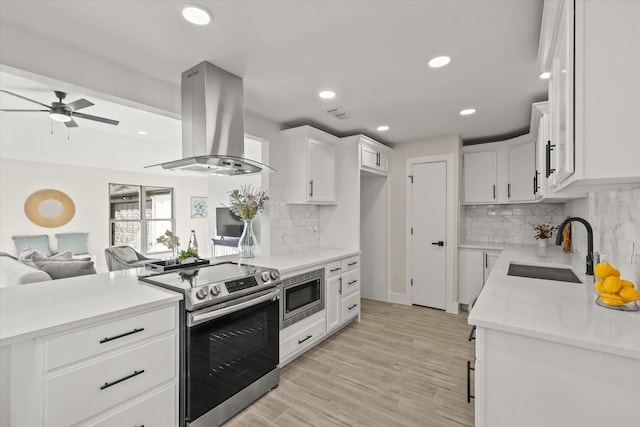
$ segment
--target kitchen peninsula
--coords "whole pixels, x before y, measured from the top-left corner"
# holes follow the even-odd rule
[[[469,316],[469,323],[476,326],[475,399],[476,411],[476,425],[496,427],[517,425],[522,427],[579,425],[586,426],[614,425],[621,426],[638,426],[638,417],[624,408],[635,408],[640,397],[640,312],[623,312],[595,305],[594,277],[584,275],[585,262],[583,257],[565,253],[558,247],[524,247],[504,249]],[[573,283],[511,276],[507,274],[511,262],[532,265],[571,267],[583,283]]]

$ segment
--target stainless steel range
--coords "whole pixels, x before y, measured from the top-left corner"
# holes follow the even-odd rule
[[[184,294],[181,312],[181,328],[180,425],[198,427],[218,426],[277,385],[279,380],[279,318],[280,276],[278,270],[225,262],[195,269],[187,269],[138,277],[142,281]]]

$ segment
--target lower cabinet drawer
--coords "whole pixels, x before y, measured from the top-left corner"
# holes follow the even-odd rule
[[[357,292],[342,298],[342,321],[344,322],[356,316],[360,313],[360,292]]]
[[[323,317],[298,333],[284,340],[280,343],[280,359],[283,360],[290,355],[302,349],[304,349],[315,343],[317,339],[325,335],[326,331],[326,319]]]
[[[90,422],[86,425],[94,427],[145,426],[172,426],[177,424],[177,415],[176,411],[178,406],[177,391],[177,382],[172,385],[162,389],[130,405],[125,406],[116,412],[108,416],[95,421]]]
[[[44,382],[44,426],[56,426],[71,425],[128,400],[137,395],[164,382],[176,378],[176,344],[177,336],[173,334],[147,343],[76,368],[45,377]]]
[[[345,296],[360,290],[360,268],[353,270],[349,271],[343,274],[342,279],[342,295]]]

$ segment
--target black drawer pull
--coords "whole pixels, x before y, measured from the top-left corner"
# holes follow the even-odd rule
[[[103,390],[117,384],[122,382],[139,375],[145,372],[144,370],[139,370],[141,371],[135,371],[131,374],[127,376],[117,380],[110,383],[106,382],[103,386],[100,387],[100,390]]]
[[[350,285],[354,284],[358,282],[358,280],[354,280],[350,282],[348,282],[348,285]]]
[[[298,341],[298,344],[301,344],[306,341],[312,338],[312,335],[308,335],[307,337],[303,339]]]
[[[475,340],[475,335],[476,327],[475,324],[472,328],[470,333],[468,339],[469,342],[473,340]]]
[[[335,272],[341,270],[341,267],[337,267],[339,268],[331,269],[330,272]]]
[[[138,328],[133,330],[116,336],[110,337],[105,338],[99,341],[100,344],[104,343],[121,338],[130,335],[143,331],[144,331],[144,328]]]
[[[471,361],[467,361],[467,402],[470,403],[472,398],[473,399],[476,397],[473,395],[471,395],[471,371],[475,371],[475,369],[471,367]]]
[[[355,304],[353,305],[349,307],[348,306],[348,310],[351,310],[357,307],[358,305],[359,304]]]
[[[348,263],[348,265],[349,267],[354,265],[358,264],[357,260],[356,262]]]

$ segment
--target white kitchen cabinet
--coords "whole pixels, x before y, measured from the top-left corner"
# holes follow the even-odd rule
[[[475,426],[480,427],[511,427],[568,426],[597,427],[601,426],[634,427],[638,425],[638,416],[634,409],[627,411],[621,408],[636,408],[640,397],[640,360],[563,343],[478,326],[476,331],[475,396]]]
[[[327,330],[325,309],[312,315],[285,328],[280,331],[280,366],[283,366],[314,346],[326,336]]]
[[[607,1],[563,0],[546,0],[544,6],[538,60],[538,72],[552,72],[549,83],[551,170],[551,178],[556,187],[550,190],[563,194],[590,191],[596,186],[602,189],[635,186],[640,182],[640,169],[636,160],[640,157],[636,126],[640,80],[637,76],[640,65],[640,55],[628,53],[637,52],[640,35],[640,3],[636,1],[615,0]],[[601,58],[617,58],[615,68]]]
[[[535,141],[532,135],[528,134],[507,140],[499,142],[467,146],[463,147],[463,203],[468,204],[518,203],[535,201],[534,185],[535,173]]]
[[[500,254],[499,250],[480,249],[470,248],[460,248],[458,252],[458,282],[459,286],[458,293],[458,303],[466,305],[469,309],[474,299],[478,296],[496,261]]]
[[[464,202],[469,204],[476,203],[495,203],[497,199],[497,150],[486,149],[482,151],[472,152],[466,152],[463,154],[464,196]]]
[[[330,332],[337,329],[360,314],[360,256],[355,256],[335,261],[327,265],[325,273],[327,285],[326,305],[327,313],[327,331]]]
[[[177,307],[175,303],[169,306],[71,329],[57,334],[20,342],[11,346],[11,425],[38,425],[47,426],[70,425],[122,425],[119,421],[134,425],[176,425],[178,418],[178,328]],[[159,411],[154,403],[163,402]]]
[[[387,175],[388,173],[390,148],[374,140],[363,135],[359,135],[360,169],[377,174]]]
[[[284,166],[286,178],[285,183],[285,202],[292,204],[336,204],[336,145],[339,138],[309,126],[303,126],[282,131],[284,146],[284,155],[285,159]]]

